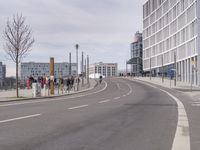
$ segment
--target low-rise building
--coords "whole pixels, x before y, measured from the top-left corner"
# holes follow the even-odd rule
[[[30,62],[24,62],[20,64],[19,69],[19,75],[21,82],[21,84],[24,84],[27,78],[31,76],[36,79],[38,79],[38,77],[47,76],[49,76],[50,72],[49,71],[50,67],[50,63],[46,63]],[[56,78],[69,76],[70,74],[70,64],[66,62],[61,62],[63,63],[55,63],[54,66],[54,77]],[[75,76],[77,72],[76,68],[77,64],[75,63],[71,63],[71,75]]]
[[[98,73],[106,77],[112,77],[117,76],[118,72],[118,67],[117,63],[108,63],[98,62],[100,63],[95,63],[90,65],[89,69],[89,73],[92,74],[96,74]]]
[[[3,87],[5,83],[3,82],[5,82],[6,74],[6,65],[4,65],[1,61],[0,64],[0,88],[2,88]]]

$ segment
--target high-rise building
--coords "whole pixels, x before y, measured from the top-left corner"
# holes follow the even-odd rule
[[[38,79],[38,77],[47,76],[49,76],[49,72],[50,64],[48,63],[44,63],[28,62],[24,62],[20,64],[19,71],[19,76],[21,80],[21,83],[24,84],[27,78],[31,76],[36,79]],[[70,66],[69,63],[65,62],[61,63],[55,63],[54,66],[54,77],[57,78],[61,77],[65,77],[69,75],[69,70]],[[75,76],[76,74],[76,68],[77,64],[75,63],[71,63],[71,75]]]
[[[117,76],[118,69],[117,67],[117,63],[108,63],[98,62],[100,63],[91,64],[89,67],[89,74],[97,74],[97,73],[102,75],[106,77],[112,77]]]
[[[2,65],[4,64],[1,62],[0,63],[0,88],[4,86],[4,82],[6,77],[6,65]]]
[[[142,33],[136,32],[134,39],[134,41],[135,42],[131,43],[131,59],[126,63],[131,65],[131,74],[134,75],[141,75],[143,71],[143,65],[142,56],[143,50],[142,41],[143,43],[142,38]]]
[[[162,74],[166,76],[172,76],[176,75],[176,79],[183,82],[188,83],[192,83],[195,85],[200,85],[200,0],[148,0],[143,6],[143,67],[144,71],[149,72],[153,76],[158,76]]]

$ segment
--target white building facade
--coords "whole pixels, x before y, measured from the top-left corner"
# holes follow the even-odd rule
[[[195,85],[200,85],[200,56],[199,58],[200,50],[200,0],[148,0],[143,6],[143,70],[147,72],[148,70],[154,76],[158,76],[163,73],[167,76],[176,76],[176,80],[187,83],[192,83]]]
[[[27,78],[31,76],[37,80],[38,77],[42,77],[45,76],[49,77],[50,71],[49,73],[50,65],[49,63],[45,63],[29,62],[23,62],[25,63],[21,63],[19,67],[19,76],[21,80],[21,83],[24,84]],[[65,62],[61,63],[55,63],[54,66],[54,76],[55,78],[64,77],[68,76],[70,71],[70,67],[69,63]],[[75,63],[71,63],[71,75],[75,76],[77,71],[76,68],[77,64]]]
[[[98,62],[100,63],[91,64],[89,68],[89,74],[92,75],[90,74],[95,74],[97,73],[102,75],[106,77],[113,77],[117,76],[118,72],[118,67],[117,63],[108,63]]]

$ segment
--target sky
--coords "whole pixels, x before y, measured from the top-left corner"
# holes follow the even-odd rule
[[[130,43],[133,42],[135,32],[138,31],[142,32],[142,17],[143,15],[142,6],[147,0],[71,0],[0,0],[0,34],[2,35],[8,18],[12,19],[13,14],[22,14],[26,19],[26,23],[31,27],[35,41],[30,53],[23,61],[24,62],[34,61],[37,62],[49,62],[49,57],[55,57],[55,62],[65,62],[69,60],[68,55],[70,51],[72,54],[72,61],[75,62],[75,44],[80,44],[79,52],[83,51],[85,55],[89,55],[90,59],[90,63],[100,62],[111,63],[118,63],[118,69],[125,69],[125,63],[130,57]],[[3,45],[5,44],[5,40],[0,35],[0,61],[7,65],[7,76],[15,76],[15,65],[6,54]]]

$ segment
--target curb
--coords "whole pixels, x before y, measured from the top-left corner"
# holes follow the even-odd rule
[[[51,96],[40,97],[34,98],[24,98],[20,99],[6,100],[0,101],[0,103],[13,102],[17,102],[21,101],[19,102],[24,101],[32,100],[47,99],[51,99],[55,98],[68,96],[77,94],[87,92],[97,87],[98,83],[95,79],[94,81],[96,82],[93,87],[90,87],[81,91],[76,92],[72,93],[65,94],[61,95]]]
[[[172,88],[169,87],[154,83],[149,81],[145,81],[140,79],[133,79],[125,78],[131,81],[135,81],[133,80],[138,81],[139,81],[153,84],[158,86],[162,86],[161,87],[169,89],[178,91],[183,92],[191,92],[191,88],[187,88],[175,87],[170,87]],[[200,91],[200,89],[198,89],[194,87],[193,86],[192,91]]]

